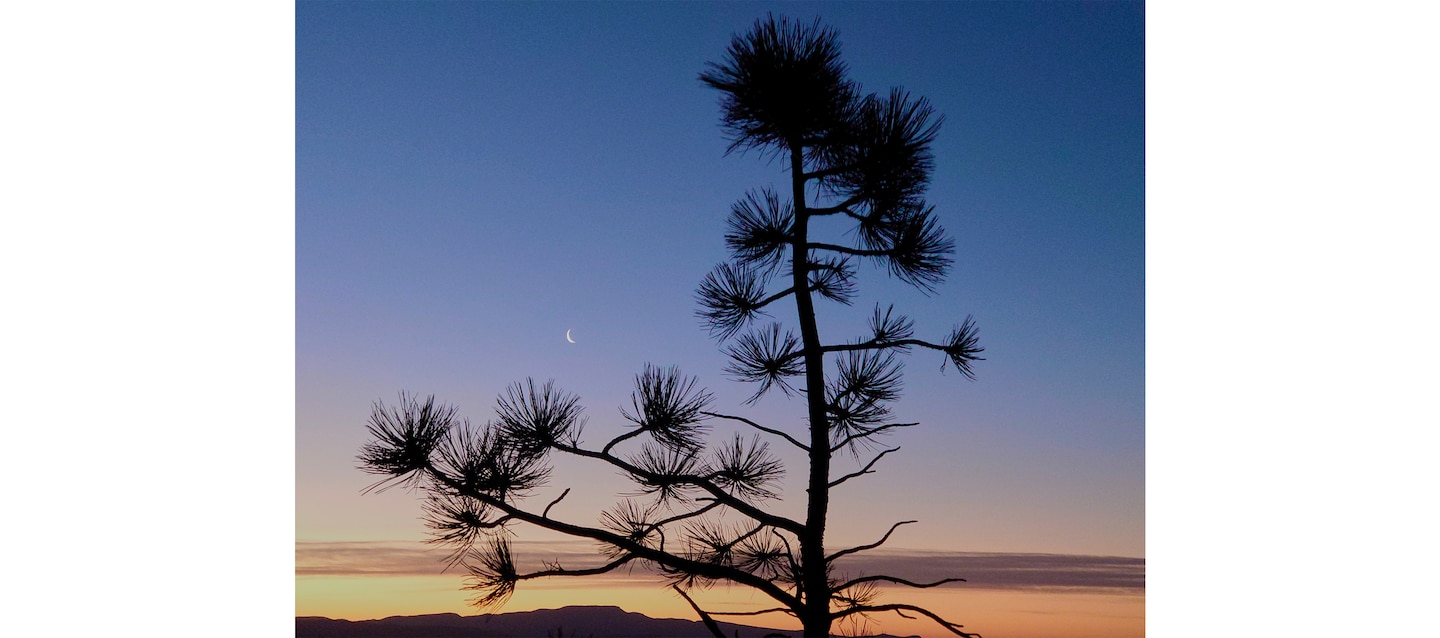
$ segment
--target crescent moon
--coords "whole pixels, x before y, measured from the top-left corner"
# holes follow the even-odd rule
[[[571,330],[567,329],[566,336],[567,341],[573,344],[577,342],[571,338],[570,334]]]

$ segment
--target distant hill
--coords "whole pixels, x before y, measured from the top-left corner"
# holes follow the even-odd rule
[[[352,621],[315,617],[296,617],[296,638],[713,638],[701,622],[681,619],[657,619],[611,606],[570,606],[558,609],[465,616],[451,613],[414,616],[398,616],[377,620]],[[720,622],[719,626],[727,637],[759,638],[776,633],[793,637],[799,637],[800,631],[787,631]],[[876,638],[898,638],[887,634]]]

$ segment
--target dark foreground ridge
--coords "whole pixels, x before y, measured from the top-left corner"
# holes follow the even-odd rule
[[[681,619],[658,619],[612,606],[570,606],[558,609],[464,616],[452,613],[414,616],[396,616],[378,620],[351,621],[316,617],[296,617],[296,638],[713,638],[701,622]],[[725,636],[743,638],[760,638],[772,634],[799,636],[800,630],[788,631],[718,622]],[[899,638],[886,633],[875,638]]]

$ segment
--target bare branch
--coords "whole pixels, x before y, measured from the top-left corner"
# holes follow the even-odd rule
[[[646,432],[646,430],[642,428],[636,428],[620,435],[619,435],[607,443],[602,449],[602,453],[608,453],[610,449],[611,449],[623,441],[636,437]]]
[[[567,496],[570,491],[570,488],[566,488],[563,492],[542,511],[541,518],[548,518],[548,513],[553,506],[557,504]]]
[[[839,344],[822,346],[821,350],[826,353],[865,350],[873,350],[891,348],[905,348],[916,345],[937,350],[946,350],[945,346],[931,343],[918,339],[908,339],[879,341],[873,340],[852,344]]]
[[[826,562],[830,563],[839,558],[846,555],[875,548],[886,542],[895,529],[902,525],[918,522],[914,520],[896,522],[883,537],[874,543],[843,550],[826,557]]]
[[[569,570],[558,567],[526,574],[519,574],[514,577],[516,581],[548,577],[565,576],[587,576],[607,573],[636,559],[635,555],[627,555],[605,565],[594,568]]]
[[[686,592],[677,585],[672,585],[672,589],[679,593],[699,616],[706,627],[712,634],[716,638],[726,638],[718,625],[710,615],[698,606],[698,605]]]
[[[757,308],[762,308],[770,304],[780,300],[793,293],[795,289],[791,287],[775,293],[757,303]]]
[[[849,255],[867,257],[881,257],[888,256],[894,251],[886,250],[876,250],[864,249],[819,242],[810,242],[805,244],[806,250],[824,250]]]
[[[810,448],[784,432],[760,425],[749,419],[742,417],[709,412],[702,412],[707,416],[738,421],[767,433],[781,437],[803,450],[808,451]]]
[[[712,500],[709,504],[697,510],[692,511],[679,514],[652,524],[648,528],[649,531],[660,530],[666,525],[690,518],[700,516],[720,505],[718,501]]]
[[[944,352],[947,357],[946,361],[954,364],[965,377],[973,381],[975,377],[971,364],[975,361],[984,361],[983,357],[977,356],[985,349],[978,345],[978,330],[972,317],[967,316],[965,320],[951,332],[944,344],[936,344],[914,338],[888,340],[872,339],[861,343],[826,345],[821,347],[821,351],[827,353],[894,348],[903,350],[911,346],[919,346]],[[790,356],[798,359],[803,353],[795,352]]]
[[[863,201],[863,196],[856,195],[851,197],[836,205],[828,207],[818,208],[807,208],[805,213],[809,216],[824,216],[842,213],[851,214],[851,207]],[[806,180],[819,174],[815,173],[810,173],[805,175]]]
[[[981,634],[968,633],[960,630],[963,625],[945,620],[933,612],[917,606],[905,604],[886,604],[871,606],[857,606],[831,613],[832,621],[856,614],[893,611],[905,618],[913,618],[905,615],[903,611],[910,611],[927,616],[948,631],[963,638],[981,638]]]
[[[804,173],[800,176],[805,180],[808,180],[828,177],[853,170],[857,168],[857,164],[848,164],[833,166],[825,169]]]
[[[794,588],[798,597],[803,589],[803,582],[800,576],[802,572],[800,563],[796,560],[793,548],[788,539],[777,530],[772,530],[775,536],[780,539],[785,546],[786,556],[791,574],[790,582],[794,583]]]
[[[851,478],[866,474],[872,473],[871,469],[882,457],[891,452],[897,451],[901,448],[897,447],[884,450],[879,454],[860,470],[846,475],[829,483],[832,488]]]
[[[912,422],[908,423],[893,423],[867,429],[848,436],[829,448],[832,453],[840,450],[851,443],[852,441],[877,435],[894,428],[917,426],[918,422]]]
[[[831,353],[872,350],[895,349],[905,351],[912,346],[919,346],[948,353],[953,349],[952,345],[937,344],[913,338],[905,339],[883,340],[873,339],[857,343],[822,345],[819,350],[824,353]],[[795,350],[790,352],[780,360],[783,362],[804,357],[804,350]],[[974,343],[963,344],[974,348]],[[969,332],[964,337],[970,337]]]

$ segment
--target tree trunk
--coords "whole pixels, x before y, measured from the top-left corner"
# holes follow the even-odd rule
[[[792,274],[805,363],[805,382],[810,434],[808,498],[805,532],[800,539],[804,602],[801,620],[806,638],[827,638],[830,626],[829,597],[824,542],[824,536],[828,507],[830,447],[825,399],[823,358],[812,299],[808,286],[808,222],[803,173],[803,151],[800,144],[791,142],[790,147],[794,224],[792,244]]]

